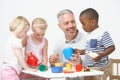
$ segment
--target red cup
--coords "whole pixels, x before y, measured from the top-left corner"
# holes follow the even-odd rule
[[[82,64],[76,64],[76,72],[82,71]]]

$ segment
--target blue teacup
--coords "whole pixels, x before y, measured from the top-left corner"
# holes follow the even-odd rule
[[[74,49],[71,47],[67,47],[63,49],[63,52],[65,59],[70,60],[72,56],[73,52],[74,54]]]
[[[97,39],[90,39],[90,48],[96,48],[97,46]]]

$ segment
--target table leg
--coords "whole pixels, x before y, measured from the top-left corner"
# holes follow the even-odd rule
[[[100,76],[100,80],[103,80],[103,76],[101,74]]]
[[[46,80],[51,80],[48,78],[46,78]]]

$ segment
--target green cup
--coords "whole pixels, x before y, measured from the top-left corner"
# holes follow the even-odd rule
[[[46,70],[46,66],[44,64],[40,64],[38,68],[41,72],[47,71]]]

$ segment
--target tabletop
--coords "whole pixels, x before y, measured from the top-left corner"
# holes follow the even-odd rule
[[[63,78],[70,77],[71,78],[76,77],[89,76],[98,76],[96,75],[101,76],[105,73],[104,72],[95,70],[86,71],[85,73],[84,71],[69,73],[62,73],[64,72],[60,73],[53,73],[52,74],[51,69],[50,67],[47,71],[43,72],[39,71],[39,70],[36,72],[35,72],[24,70],[21,72],[28,74],[34,75],[39,77],[48,78]]]

